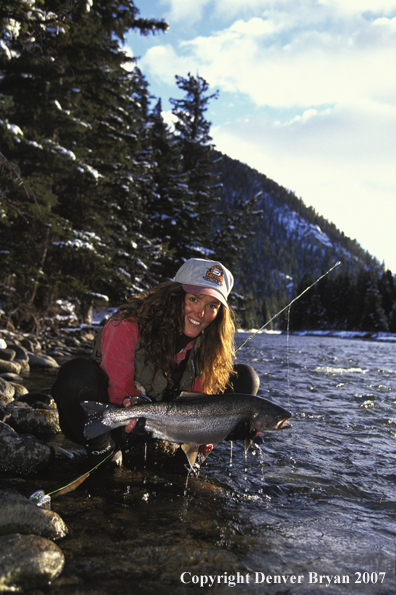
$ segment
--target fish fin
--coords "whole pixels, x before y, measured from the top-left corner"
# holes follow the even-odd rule
[[[95,438],[109,431],[110,430],[109,426],[103,423],[103,417],[109,405],[109,404],[90,401],[83,401],[81,405],[86,415],[86,423],[84,427],[84,435],[87,440]]]
[[[245,441],[245,449],[246,453],[248,451],[250,447],[253,442],[253,439],[251,438],[246,438]]]
[[[181,447],[185,454],[189,463],[192,469],[194,465],[198,456],[199,449],[199,445],[193,444],[182,444]]]
[[[136,396],[126,397],[130,399],[130,405],[133,406],[141,404],[145,404],[150,403],[152,402],[150,398],[148,396],[144,395],[138,395],[140,396]]]
[[[174,401],[178,401],[180,399],[187,399],[201,397],[205,397],[209,396],[204,394],[205,393],[193,393],[185,390],[181,390],[183,391],[178,395]]]
[[[142,384],[135,380],[134,383],[139,395],[142,396],[147,396],[146,394],[146,390],[144,386]]]

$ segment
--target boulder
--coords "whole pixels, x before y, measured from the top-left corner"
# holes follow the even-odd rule
[[[20,435],[7,424],[0,421],[0,471],[8,473],[14,473],[19,475],[32,474],[47,467],[54,455],[52,448],[32,435]]]
[[[0,360],[0,373],[5,373],[9,372],[17,375],[20,374],[21,370],[21,364],[20,364],[16,361],[9,361],[1,359]]]
[[[68,532],[67,527],[61,517],[54,511],[42,508],[26,498],[14,489],[7,489],[5,490],[0,490],[0,535],[4,535],[17,533],[22,534],[34,534],[54,540],[62,538],[66,536]]]
[[[11,383],[4,379],[0,377],[0,402],[6,405],[11,402],[14,398],[15,390],[15,388]]]
[[[0,591],[22,591],[42,588],[53,582],[61,573],[65,564],[65,556],[59,547],[51,541],[40,536],[15,534],[0,537]]]
[[[0,359],[8,361],[12,361],[15,359],[16,353],[14,350],[6,348],[0,348]]]
[[[14,401],[7,405],[6,412],[11,415],[6,422],[16,431],[22,433],[30,433],[34,435],[56,434],[62,431],[59,425],[59,415],[56,409],[54,409],[47,405],[43,404],[42,408],[34,407],[27,403],[19,400],[20,401]]]
[[[29,353],[29,365],[32,366],[38,366],[58,368],[60,366],[59,365],[55,359],[50,356],[43,354],[39,355],[31,353]]]

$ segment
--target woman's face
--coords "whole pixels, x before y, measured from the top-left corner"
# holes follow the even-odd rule
[[[196,338],[216,317],[221,306],[220,301],[213,297],[199,294],[186,293],[185,299],[184,332],[185,335],[192,338]]]

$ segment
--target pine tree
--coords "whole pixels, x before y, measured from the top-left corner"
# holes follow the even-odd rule
[[[120,45],[127,30],[133,26],[144,32],[155,28],[155,22],[138,19],[136,6],[131,1],[96,0],[92,3],[40,2],[40,9],[27,3],[10,0],[1,14],[1,56],[0,105],[2,117],[0,140],[4,158],[11,167],[16,163],[25,186],[20,186],[18,175],[9,175],[3,187],[2,241],[10,254],[2,273],[3,295],[8,294],[10,309],[16,300],[31,307],[47,309],[60,292],[87,302],[96,293],[106,293],[115,299],[124,295],[126,289],[141,290],[146,284],[147,266],[151,253],[141,232],[141,215],[144,211],[140,190],[134,183],[134,176],[142,178],[143,167],[137,159],[140,148],[137,131],[143,127],[138,98],[141,94],[142,79],[137,72],[126,70],[127,58]],[[16,34],[9,34],[10,18],[21,24]],[[158,28],[163,29],[166,24],[158,22]]]
[[[150,153],[147,157],[150,161],[152,172],[152,194],[147,198],[146,206],[149,217],[148,222],[150,229],[149,233],[161,246],[161,256],[159,260],[159,270],[161,278],[166,279],[172,278],[175,272],[183,263],[183,257],[187,251],[190,230],[188,225],[189,221],[185,214],[193,194],[188,185],[188,174],[183,173],[180,143],[162,117],[162,107],[161,100],[158,100],[150,116]]]
[[[371,275],[368,280],[363,298],[363,306],[361,318],[359,325],[361,330],[372,332],[388,331],[389,327],[388,320],[382,305],[382,297],[378,288],[378,277],[374,275]]]
[[[187,175],[189,189],[191,193],[191,198],[185,202],[183,216],[183,226],[188,232],[188,243],[185,247],[185,254],[180,254],[178,250],[175,255],[177,259],[200,256],[214,256],[210,248],[210,239],[213,222],[216,218],[216,204],[219,199],[215,176],[213,172],[213,147],[210,135],[210,124],[205,117],[209,101],[217,97],[217,92],[207,96],[209,85],[201,76],[194,77],[189,73],[187,78],[176,76],[177,87],[186,93],[184,99],[170,99],[173,106],[172,112],[177,119],[175,125],[175,130],[181,150],[183,173]]]

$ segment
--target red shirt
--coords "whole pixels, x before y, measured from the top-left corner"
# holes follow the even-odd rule
[[[138,392],[135,386],[134,378],[135,372],[135,353],[138,341],[139,332],[137,323],[130,320],[124,320],[120,321],[111,321],[104,326],[101,342],[102,358],[101,367],[107,374],[109,378],[109,385],[108,390],[110,401],[118,405],[122,405],[123,399],[128,396],[137,396]],[[188,350],[192,348],[193,340],[186,347],[176,354],[176,364],[179,364],[186,357]],[[201,377],[196,377],[193,382],[190,390],[194,392],[201,392]]]

